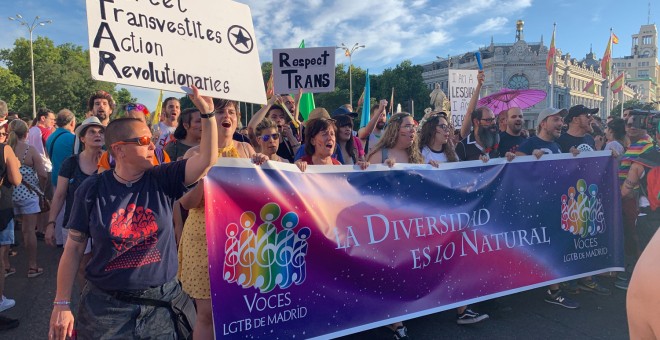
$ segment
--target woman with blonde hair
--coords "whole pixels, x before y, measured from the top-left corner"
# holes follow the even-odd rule
[[[264,118],[255,128],[255,135],[259,146],[259,150],[271,160],[280,162],[289,163],[288,160],[277,155],[277,152],[280,144],[279,139],[282,138],[281,133],[279,132],[277,124],[272,120],[268,118]]]
[[[32,278],[43,274],[43,269],[37,265],[37,241],[35,231],[37,224],[37,216],[41,211],[39,203],[39,195],[43,195],[43,188],[47,179],[47,173],[41,157],[36,150],[27,143],[28,133],[28,127],[26,123],[20,119],[16,119],[9,123],[9,144],[18,158],[21,164],[20,171],[23,177],[22,183],[15,188],[13,192],[12,198],[14,206],[14,214],[20,216],[25,247],[28,254],[28,268],[27,277]]]
[[[401,112],[393,115],[390,119],[384,133],[376,145],[371,148],[366,159],[372,164],[384,163],[391,167],[396,163],[406,163],[423,164],[424,160],[418,146],[417,131],[417,127],[411,114],[406,112]]]

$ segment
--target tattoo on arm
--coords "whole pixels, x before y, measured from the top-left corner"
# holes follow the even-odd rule
[[[73,241],[80,243],[87,242],[88,236],[87,234],[76,230],[70,229],[69,228],[68,238]]]

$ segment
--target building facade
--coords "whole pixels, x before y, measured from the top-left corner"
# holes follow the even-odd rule
[[[516,26],[515,42],[511,44],[491,42],[489,46],[479,49],[486,78],[480,94],[483,98],[504,88],[517,89],[542,89],[548,94],[546,99],[532,107],[523,110],[526,128],[533,129],[538,125],[536,118],[542,109],[549,106],[565,108],[580,104],[590,107],[598,107],[603,118],[608,114],[612,105],[620,103],[622,92],[627,101],[637,96],[635,90],[627,84],[622,91],[615,95],[609,94],[609,108],[607,102],[608,82],[600,75],[600,61],[595,58],[592,52],[580,60],[571,57],[569,53],[564,54],[559,48],[555,56],[554,80],[552,75],[548,75],[545,65],[549,50],[541,37],[540,42],[526,42],[523,31],[524,23],[519,20]],[[473,50],[462,55],[448,56],[422,65],[424,69],[422,74],[425,83],[432,90],[437,82],[443,91],[448,94],[448,69],[478,69]],[[585,92],[586,85],[593,80],[595,84],[595,92]],[[551,86],[554,88],[550,99]]]
[[[630,86],[638,95],[639,99],[644,102],[658,102],[660,99],[660,84],[657,82],[660,77],[660,66],[657,59],[658,47],[657,42],[658,34],[656,26],[652,23],[647,25],[642,25],[638,34],[632,35],[631,55],[612,59],[615,70],[613,73],[618,74],[622,71],[626,73],[626,81]]]

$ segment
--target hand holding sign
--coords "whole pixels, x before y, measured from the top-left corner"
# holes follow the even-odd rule
[[[192,89],[193,93],[188,95],[189,97],[199,111],[203,114],[210,113],[214,112],[214,105],[212,97],[204,96],[200,95],[199,90],[196,86],[192,85]]]

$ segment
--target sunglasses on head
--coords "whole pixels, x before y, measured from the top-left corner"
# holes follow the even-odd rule
[[[271,138],[276,141],[279,140],[280,135],[279,133],[275,133],[273,134],[267,134],[260,136],[261,140],[264,142],[268,142]]]
[[[149,113],[148,109],[142,104],[136,103],[130,103],[125,105],[125,111],[127,112],[135,110],[143,112],[146,115],[150,114]]]
[[[143,137],[139,137],[131,138],[127,139],[113,143],[111,146],[119,145],[132,144],[136,144],[139,146],[145,146],[150,145],[151,141],[151,137],[147,136],[141,136]]]

